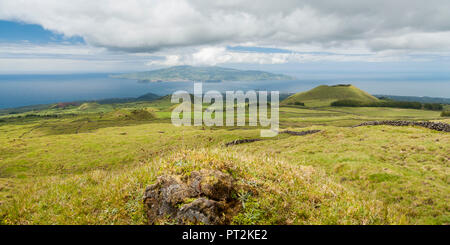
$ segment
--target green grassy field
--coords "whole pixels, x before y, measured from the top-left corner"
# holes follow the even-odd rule
[[[283,134],[256,142],[226,147],[225,143],[238,139],[259,138],[259,127],[174,127],[170,121],[170,111],[173,106],[167,99],[151,102],[138,102],[108,105],[89,104],[61,109],[55,108],[17,114],[0,116],[0,224],[146,224],[142,198],[145,187],[155,182],[157,175],[182,171],[186,172],[201,168],[208,168],[231,172],[242,182],[253,186],[259,191],[245,200],[245,207],[234,219],[234,224],[450,224],[450,182],[449,175],[450,137],[448,133],[417,127],[369,126],[353,128],[349,127],[365,121],[378,120],[428,120],[450,122],[435,111],[390,108],[332,107],[309,108],[298,106],[284,106],[280,108],[280,125],[282,129],[300,130],[321,129],[320,133],[304,136],[291,136]]]

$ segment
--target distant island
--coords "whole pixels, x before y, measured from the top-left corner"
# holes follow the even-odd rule
[[[253,70],[242,70],[227,68],[213,66],[209,67],[179,66],[172,67],[144,72],[131,73],[115,75],[111,75],[111,77],[116,78],[135,79],[140,81],[155,82],[174,82],[187,81],[210,82],[237,81],[251,81],[274,80],[294,80],[297,78],[285,75]]]

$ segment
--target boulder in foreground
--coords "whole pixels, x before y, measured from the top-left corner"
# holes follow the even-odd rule
[[[228,174],[215,170],[202,170],[190,172],[190,175],[164,175],[159,177],[154,185],[147,187],[144,198],[144,204],[149,224],[173,223],[180,224],[196,224],[217,225],[230,224],[233,216],[238,212],[241,207],[241,203],[232,197],[237,191],[237,187],[234,179]]]

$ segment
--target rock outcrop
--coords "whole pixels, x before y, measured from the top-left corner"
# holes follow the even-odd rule
[[[418,126],[428,128],[434,130],[446,132],[450,132],[450,124],[439,122],[431,122],[421,121],[423,122],[415,121],[369,121],[352,127],[368,126],[373,125],[380,125],[401,126]]]
[[[147,187],[144,198],[144,202],[149,224],[169,222],[174,222],[178,224],[199,224],[216,225],[229,224],[233,215],[240,209],[240,203],[231,196],[237,192],[235,181],[229,174],[214,170],[191,171],[190,175],[168,175],[160,176],[155,184]]]
[[[296,136],[301,136],[311,134],[317,133],[321,131],[322,130],[314,130],[298,131],[294,131],[287,130],[280,132],[283,133],[288,134]]]
[[[284,134],[288,134],[296,136],[300,136],[317,133],[321,131],[322,130],[314,130],[298,131],[294,131],[286,130],[279,133]],[[250,143],[260,141],[263,139],[254,138],[256,139],[244,139],[236,140],[226,143],[225,144],[226,147],[241,144],[246,143]]]
[[[261,141],[261,139],[242,139],[240,140],[236,140],[229,142],[225,144],[226,147],[240,144],[247,143],[255,142],[257,141]]]

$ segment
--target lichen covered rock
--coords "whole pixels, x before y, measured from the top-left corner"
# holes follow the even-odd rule
[[[179,224],[226,224],[230,223],[231,217],[240,209],[240,203],[233,198],[233,193],[237,193],[237,186],[234,179],[229,175],[216,170],[201,170],[192,172],[188,175],[164,175],[159,177],[154,185],[147,187],[144,198],[144,204],[146,211],[149,224],[154,224],[163,223],[169,221]]]

